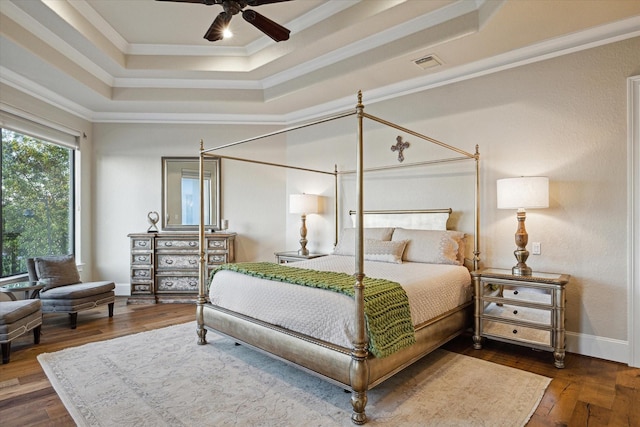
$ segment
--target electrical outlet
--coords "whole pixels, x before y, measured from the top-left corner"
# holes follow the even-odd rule
[[[541,243],[539,242],[532,242],[532,254],[535,255],[540,255],[541,253]]]

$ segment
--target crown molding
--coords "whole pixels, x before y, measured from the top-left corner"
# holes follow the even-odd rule
[[[2,7],[2,13],[30,32],[36,37],[48,45],[54,50],[59,52],[75,64],[82,68],[107,85],[112,86],[114,79],[112,75],[73,47],[24,11],[9,1],[1,1]]]
[[[95,114],[94,112],[32,81],[0,65],[0,83],[7,85],[25,94],[41,101],[53,107],[66,112],[84,120],[91,121]]]

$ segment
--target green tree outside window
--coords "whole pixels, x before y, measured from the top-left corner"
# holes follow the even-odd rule
[[[74,154],[73,150],[2,128],[2,166],[1,170],[2,208],[0,215],[2,222],[2,230],[0,244],[2,250],[1,267],[2,278],[26,272],[26,259],[35,256],[73,254],[73,166]]]

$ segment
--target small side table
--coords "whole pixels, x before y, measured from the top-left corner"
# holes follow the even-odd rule
[[[571,276],[563,274],[533,272],[532,276],[517,276],[512,274],[511,270],[489,269],[471,272],[475,290],[475,325],[473,339],[475,349],[481,349],[483,337],[553,352],[556,368],[564,368],[565,348],[565,288]]]
[[[16,301],[17,299],[13,292],[24,292],[24,299],[33,299],[38,298],[39,292],[46,286],[38,282],[18,282],[0,286],[0,292],[7,294],[11,300]]]
[[[296,251],[287,251],[283,252],[277,252],[275,253],[277,264],[285,264],[290,263],[312,259],[328,255],[326,254],[311,253],[308,255],[304,255],[300,254]]]

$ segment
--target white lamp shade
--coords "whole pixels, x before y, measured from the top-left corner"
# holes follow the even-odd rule
[[[317,195],[305,194],[291,194],[289,202],[289,208],[290,213],[301,214],[309,214],[318,213],[319,205],[319,198]]]
[[[509,178],[497,180],[497,209],[514,209],[549,208],[549,184],[548,177],[519,177],[517,178]]]

